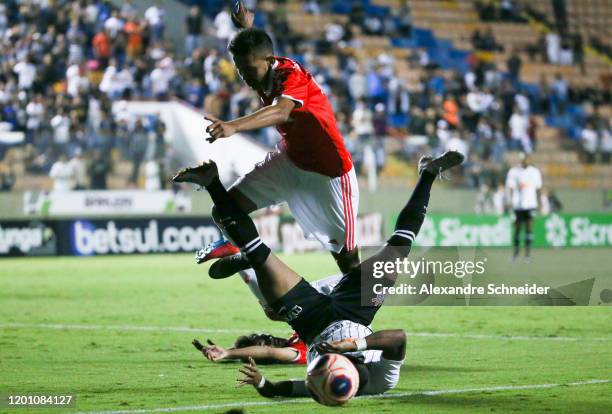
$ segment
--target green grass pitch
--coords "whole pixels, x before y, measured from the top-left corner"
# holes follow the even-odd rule
[[[553,308],[549,307],[384,307],[374,321],[375,329],[402,328],[409,332],[408,352],[399,385],[391,394],[402,394],[395,398],[357,399],[338,409],[322,407],[309,400],[273,403],[258,396],[252,387],[234,388],[239,362],[210,364],[190,344],[192,338],[209,339],[228,346],[239,333],[268,331],[278,335],[290,335],[289,326],[267,320],[243,282],[237,277],[215,282],[206,276],[206,266],[196,266],[190,255],[150,255],[117,257],[8,259],[0,261],[0,394],[76,394],[76,408],[0,408],[0,412],[13,413],[139,411],[153,409],[170,409],[165,411],[221,413],[244,404],[245,413],[288,413],[339,412],[343,413],[524,412],[612,413],[612,383],[568,384],[612,379],[612,309],[608,307]],[[316,253],[282,257],[309,280],[337,272],[330,256]],[[610,249],[535,251],[535,262],[555,261],[559,255],[586,264],[608,259]],[[285,366],[263,366],[263,373],[272,380],[303,377],[305,367]],[[531,387],[543,384],[562,384],[553,386]],[[435,336],[427,333],[452,334]]]

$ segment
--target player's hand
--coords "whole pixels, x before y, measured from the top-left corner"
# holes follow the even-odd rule
[[[204,118],[212,123],[206,127],[206,132],[210,134],[210,137],[205,139],[209,142],[212,143],[220,138],[225,138],[230,136],[236,133],[236,128],[229,122],[222,121],[215,117],[207,114]]]
[[[209,360],[215,362],[225,359],[228,355],[228,351],[224,348],[216,345],[206,346],[202,351],[205,357]]]
[[[231,15],[232,20],[235,26],[241,29],[252,28],[254,19],[254,14],[246,8],[243,2],[239,0],[237,0]]]
[[[354,338],[348,338],[341,340],[335,341],[321,342],[315,345],[317,352],[322,353],[342,353],[353,352],[357,351],[357,345]]]
[[[256,386],[261,382],[262,376],[252,357],[249,357],[249,363],[243,365],[239,370],[244,376],[243,378],[238,378],[236,387],[241,387],[248,384]]]

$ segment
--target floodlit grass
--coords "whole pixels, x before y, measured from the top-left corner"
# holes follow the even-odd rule
[[[288,336],[292,332],[286,324],[268,321],[242,281],[237,277],[219,281],[208,279],[205,266],[196,266],[188,255],[150,255],[117,257],[8,259],[0,261],[0,393],[33,394],[76,394],[76,408],[53,409],[25,408],[0,411],[25,413],[127,410],[230,404],[226,407],[207,407],[207,412],[219,413],[248,402],[267,402],[250,387],[234,388],[239,363],[209,363],[189,343],[195,337],[229,346],[239,333],[267,331]],[[451,333],[457,336],[425,336],[409,334],[409,347],[399,386],[391,393],[416,393],[420,391],[469,389],[540,384],[562,384],[599,379],[612,379],[612,308],[606,307],[384,307],[374,321],[375,329],[402,328],[411,333]],[[396,398],[356,400],[337,410],[343,413],[450,412],[612,412],[612,383],[586,385],[405,396]],[[311,280],[337,272],[334,262],[327,254],[305,254],[283,257],[294,268]],[[534,253],[539,264],[572,254],[576,262],[593,263],[609,260],[610,249],[543,250]],[[307,400],[301,403],[245,406],[246,413],[305,413],[333,411]],[[263,366],[262,370],[270,380],[303,377],[304,366]],[[574,340],[500,338],[501,336],[570,337]],[[199,328],[201,332],[190,332],[180,327]],[[469,333],[489,336],[485,338],[469,337]]]

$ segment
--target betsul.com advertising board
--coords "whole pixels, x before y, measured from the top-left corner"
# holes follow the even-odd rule
[[[220,232],[210,220],[205,225],[200,220],[200,225],[190,222],[159,220],[126,220],[118,221],[78,220],[69,224],[70,246],[72,254],[79,255],[108,254],[152,253],[194,251],[220,238]]]

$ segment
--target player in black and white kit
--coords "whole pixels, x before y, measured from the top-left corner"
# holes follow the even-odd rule
[[[390,330],[373,332],[368,327],[382,304],[381,300],[373,301],[371,306],[362,306],[362,275],[372,275],[374,264],[378,262],[394,261],[407,256],[425,218],[431,188],[438,174],[462,162],[465,156],[455,151],[449,151],[437,158],[422,157],[419,163],[419,180],[407,204],[399,213],[394,232],[384,247],[371,257],[345,273],[329,295],[321,293],[279,259],[260,238],[252,220],[234,201],[220,182],[216,165],[211,161],[204,162],[200,166],[181,170],[174,178],[174,182],[190,182],[205,187],[211,196],[225,230],[246,257],[256,273],[260,290],[268,305],[294,329],[309,347],[308,363],[320,353],[334,352],[348,354],[360,374],[359,394],[375,394],[384,392],[396,386],[405,353],[406,340],[404,330]],[[254,362],[251,361],[239,370],[246,376],[238,381],[242,384],[252,384],[262,396],[309,396],[303,381],[282,381],[274,383],[265,380]],[[398,274],[388,274],[377,282],[390,287],[395,283]]]
[[[535,210],[539,207],[540,192],[542,185],[542,176],[540,170],[531,164],[529,156],[524,153],[520,153],[521,164],[510,169],[507,174],[506,181],[506,193],[515,215],[513,244],[514,244],[513,260],[518,257],[520,250],[520,238],[522,229],[525,228],[525,258],[529,260],[531,252],[531,246],[533,238],[532,221]]]

